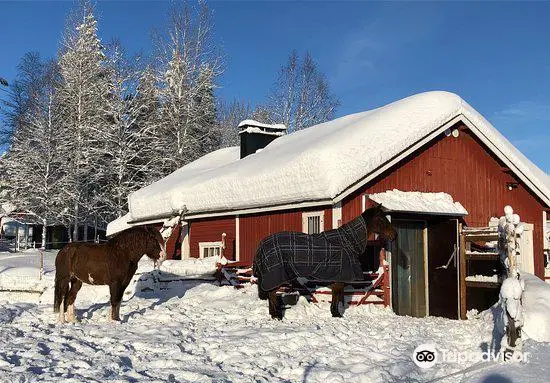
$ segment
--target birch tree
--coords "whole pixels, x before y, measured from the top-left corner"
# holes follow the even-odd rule
[[[263,122],[281,123],[285,124],[290,132],[324,122],[333,118],[336,109],[339,105],[339,101],[330,89],[328,82],[324,74],[320,72],[317,65],[310,54],[306,53],[303,59],[299,58],[295,50],[290,55],[286,64],[281,67],[278,78],[268,98],[268,108],[269,114],[266,119],[271,120]]]
[[[18,104],[19,96],[27,93],[32,99],[32,103],[27,105],[22,114],[20,109],[15,109],[14,114],[19,113],[13,134],[10,147],[2,161],[4,185],[7,190],[7,199],[20,210],[34,215],[37,219],[41,220],[43,225],[42,236],[42,247],[46,247],[46,229],[48,225],[60,222],[60,210],[63,204],[61,192],[65,186],[65,176],[62,170],[64,159],[65,142],[58,133],[57,128],[60,116],[55,95],[55,88],[59,80],[58,69],[54,62],[43,64],[37,54],[24,57],[18,81],[14,84],[18,90],[14,105]]]
[[[161,107],[160,113],[161,121],[156,135],[164,150],[164,154],[155,165],[163,173],[168,173],[199,157],[212,148],[211,141],[212,136],[208,131],[217,129],[215,122],[210,116],[215,107],[213,91],[216,79],[221,72],[222,61],[214,43],[212,33],[213,25],[211,12],[202,0],[195,9],[186,2],[172,9],[167,39],[157,39],[157,65],[159,76]],[[202,143],[202,139],[211,143]]]

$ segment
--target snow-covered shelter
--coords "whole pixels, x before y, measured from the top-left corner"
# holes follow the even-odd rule
[[[158,222],[181,214],[182,222],[170,239],[169,252],[172,256],[205,257],[220,251],[224,233],[225,257],[251,265],[258,242],[268,234],[284,230],[312,233],[335,228],[357,216],[374,202],[382,202],[398,231],[398,239],[392,244],[380,243],[374,237],[364,263],[367,269],[376,270],[378,266],[378,249],[383,246],[391,248],[387,260],[391,265],[391,304],[397,313],[417,316],[438,315],[455,318],[466,309],[460,299],[461,292],[457,250],[460,245],[460,225],[487,226],[490,218],[498,216],[505,205],[514,206],[525,222],[532,224],[532,272],[543,279],[545,271],[544,257],[546,213],[550,211],[550,181],[547,175],[521,153],[478,112],[457,95],[446,92],[428,92],[411,96],[376,109],[346,116],[290,134],[271,126],[254,126],[254,121],[244,124],[248,134],[271,134],[268,145],[242,157],[242,147],[224,148],[209,154],[129,196],[129,214],[108,225],[108,235],[130,226]],[[484,290],[478,286],[468,294],[484,294]]]

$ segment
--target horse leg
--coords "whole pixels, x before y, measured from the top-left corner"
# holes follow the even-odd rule
[[[342,317],[344,312],[344,283],[333,283],[331,286],[332,293],[331,312],[333,317]]]
[[[67,309],[68,321],[74,323],[78,322],[78,318],[76,316],[75,312],[74,305],[76,298],[78,292],[82,286],[82,282],[74,276],[71,280],[71,286],[69,291],[67,295],[67,303],[68,307]]]
[[[268,292],[269,312],[269,313],[273,319],[282,320],[283,318],[283,313],[282,306],[279,301],[277,294],[277,289],[274,289]]]
[[[257,285],[258,292],[258,296],[260,300],[265,300],[269,299],[269,292],[264,291],[260,286],[260,284]]]
[[[62,278],[56,278],[55,284],[54,311],[59,313],[58,323],[66,323],[65,316],[65,309],[66,305],[65,303],[66,297],[69,289],[69,285],[70,278],[66,277]]]
[[[120,302],[122,297],[123,289],[121,294],[121,283],[113,283],[109,285],[110,291],[111,314],[111,320],[116,321],[120,321],[119,311],[120,307]]]

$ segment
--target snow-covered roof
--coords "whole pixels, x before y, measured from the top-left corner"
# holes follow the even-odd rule
[[[405,192],[394,189],[381,193],[370,194],[368,197],[372,200],[383,205],[383,207],[391,211],[396,212],[424,213],[438,215],[444,215],[463,216],[468,214],[465,208],[458,202],[454,202],[452,196],[446,193],[441,192],[437,193],[411,192]]]
[[[110,236],[119,232],[123,231],[132,227],[133,226],[127,223],[132,220],[130,213],[127,213],[127,214],[116,219],[108,223],[106,231],[106,236]]]
[[[248,120],[244,120],[239,123],[238,128],[240,128],[244,126],[250,126],[280,130],[287,130],[287,127],[283,124],[271,124],[263,123],[250,119],[246,119]]]
[[[133,220],[144,220],[161,215],[168,216],[185,208],[191,214],[260,208],[308,202],[315,203],[329,203],[341,200],[344,195],[376,175],[380,169],[404,157],[408,150],[435,137],[452,123],[461,120],[505,163],[546,202],[550,204],[550,182],[547,175],[521,153],[479,113],[457,95],[446,92],[437,91],[417,94],[376,109],[346,116],[280,137],[272,142],[261,151],[239,160],[239,147],[218,150],[184,167],[155,183],[129,195],[129,210]]]

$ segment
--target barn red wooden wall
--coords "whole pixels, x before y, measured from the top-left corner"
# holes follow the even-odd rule
[[[189,236],[190,250],[190,256],[195,258],[199,257],[199,242],[213,242],[222,240],[222,233],[226,233],[226,248],[224,254],[227,259],[231,260],[235,260],[236,225],[234,216],[227,217],[213,218],[193,220],[190,224],[190,232]]]
[[[268,235],[281,231],[293,231],[302,232],[302,212],[322,210],[322,207],[302,210],[292,210],[240,216],[240,261],[252,264],[257,247],[260,241]],[[332,229],[332,207],[324,209],[324,230]]]
[[[464,219],[469,226],[487,226],[490,217],[501,217],[505,205],[511,205],[521,217],[522,221],[534,224],[534,233],[535,272],[540,278],[543,274],[543,254],[542,213],[545,205],[535,196],[517,179],[504,169],[504,165],[487,151],[483,145],[462,125],[459,137],[441,137],[368,184],[344,200],[342,210],[342,219],[344,223],[357,216],[361,211],[361,194],[382,192],[396,188],[403,191],[446,192],[463,205],[469,213]],[[520,185],[511,191],[507,189],[507,182],[516,182]]]

